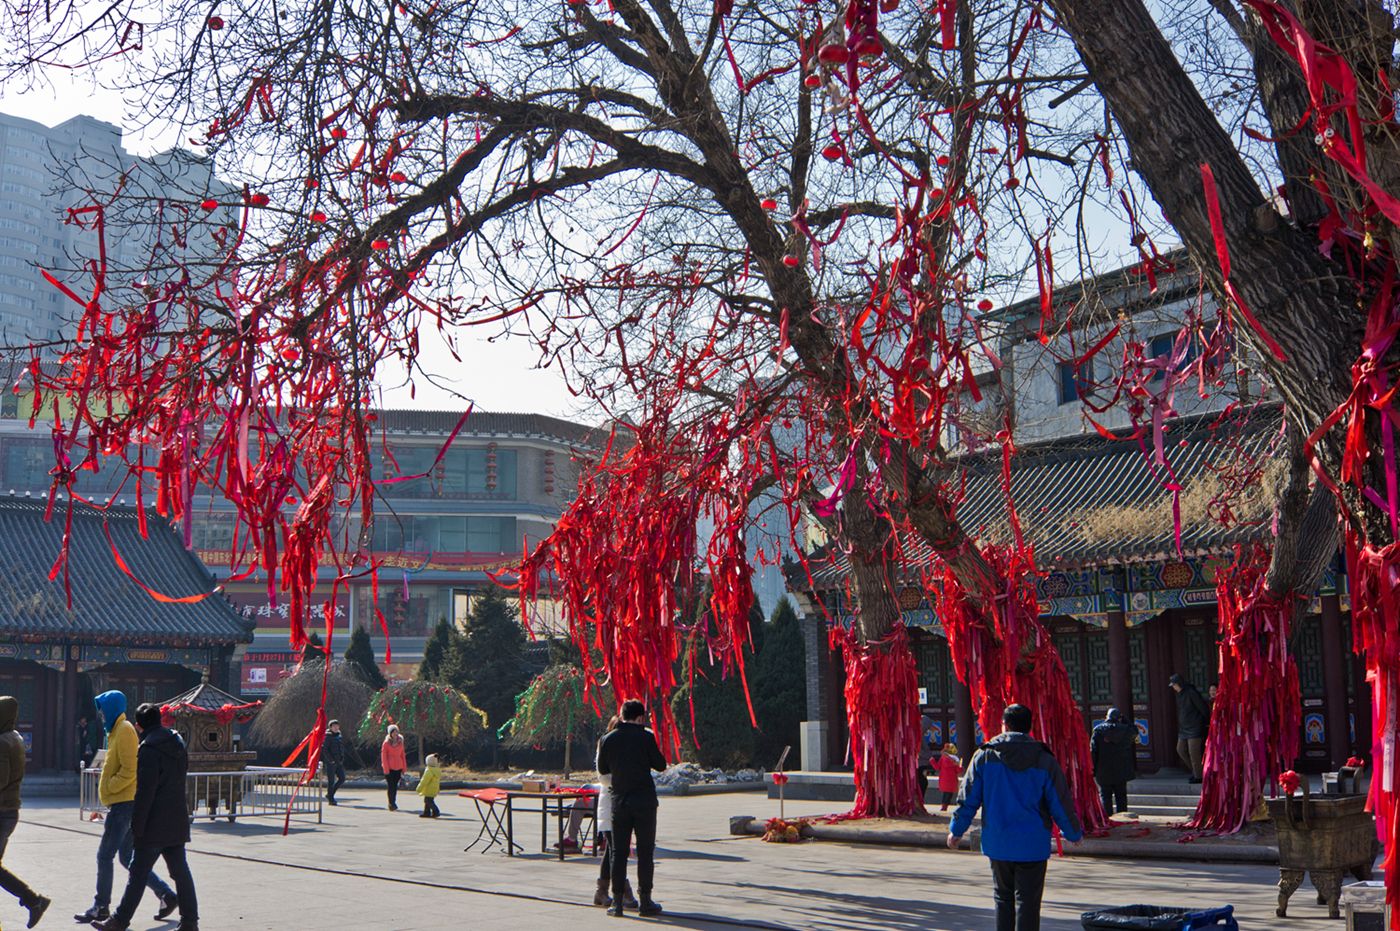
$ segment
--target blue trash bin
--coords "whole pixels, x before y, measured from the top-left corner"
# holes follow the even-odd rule
[[[1238,931],[1238,924],[1233,917],[1233,905],[1205,910],[1193,910],[1184,908],[1143,905],[1132,905],[1088,912],[1081,914],[1081,923],[1085,931],[1193,931],[1205,928],[1218,928],[1227,931]]]

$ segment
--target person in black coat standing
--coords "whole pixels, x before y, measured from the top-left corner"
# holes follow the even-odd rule
[[[1179,756],[1191,774],[1188,781],[1193,784],[1201,783],[1203,774],[1202,767],[1204,743],[1211,713],[1211,707],[1198,689],[1178,674],[1173,674],[1169,679],[1169,684],[1175,693],[1178,731],[1177,750]]]
[[[1110,816],[1127,810],[1127,784],[1135,775],[1135,749],[1138,735],[1137,728],[1132,724],[1123,720],[1119,708],[1108,709],[1104,720],[1097,723],[1092,732],[1090,748],[1095,779],[1099,786],[1105,813]]]
[[[634,833],[636,839],[639,915],[659,915],[663,908],[652,899],[658,800],[650,770],[664,770],[666,764],[653,733],[644,726],[646,707],[641,701],[629,700],[622,704],[620,724],[604,738],[598,750],[598,773],[611,776],[612,838],[610,843],[612,899],[609,915],[622,916],[627,889],[627,859]]]
[[[347,779],[344,763],[344,740],[338,720],[331,720],[328,724],[321,755],[327,786],[327,802],[333,806],[337,805],[335,794]]]
[[[94,921],[93,926],[103,931],[127,931],[145,890],[146,879],[158,858],[163,858],[176,887],[180,914],[179,931],[198,931],[198,910],[195,887],[186,859],[185,845],[190,841],[189,817],[186,799],[187,751],[180,735],[162,725],[160,706],[147,703],[137,708],[134,723],[141,737],[137,760],[137,781],[132,820],[135,849],[124,894],[114,914],[106,921]]]

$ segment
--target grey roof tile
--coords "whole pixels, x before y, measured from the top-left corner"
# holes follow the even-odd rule
[[[74,504],[67,572],[72,591],[71,608],[66,601],[63,572],[50,582],[48,572],[61,551],[68,500],[56,501],[52,521],[44,521],[45,500],[0,495],[0,635],[27,639],[58,638],[89,642],[208,645],[251,642],[252,628],[221,593],[191,604],[163,603],[153,598],[119,569],[110,547],[114,545],[135,576],[154,591],[176,598],[209,592],[216,583],[208,569],[184,546],[175,530],[153,510],[147,513],[148,537],[141,538],[135,507],[112,505],[104,511],[82,504]],[[111,534],[111,546],[103,529],[104,518]]]

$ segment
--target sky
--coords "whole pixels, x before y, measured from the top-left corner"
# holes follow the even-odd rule
[[[598,416],[584,411],[579,401],[569,394],[558,369],[537,369],[534,345],[526,340],[502,338],[487,342],[488,333],[474,331],[457,335],[464,362],[456,362],[435,330],[420,333],[423,365],[431,370],[441,386],[419,379],[414,393],[404,382],[402,369],[382,372],[379,379],[384,407],[455,410],[463,409],[467,397],[482,411],[538,413],[587,422],[597,421]],[[0,111],[52,126],[78,115],[88,115],[126,128],[139,125],[139,121],[128,118],[120,95],[78,75],[65,78],[62,74],[48,77],[49,85],[18,91],[12,87],[0,87]],[[158,132],[131,133],[124,136],[124,148],[136,154],[150,154],[179,143],[181,134],[171,127]]]

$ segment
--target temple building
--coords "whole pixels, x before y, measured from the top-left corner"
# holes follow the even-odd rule
[[[153,512],[148,512],[144,538],[135,507],[114,505],[102,510],[74,503],[67,560],[51,581],[49,572],[61,552],[68,519],[68,500],[55,500],[52,519],[45,520],[47,500],[35,496],[0,496],[0,693],[14,695],[20,701],[19,731],[25,741],[30,765],[36,769],[73,769],[78,763],[77,723],[80,715],[94,715],[92,696],[112,688],[125,692],[131,707],[146,701],[162,701],[204,680],[227,687],[233,653],[252,639],[252,626],[217,588],[217,580],[182,543],[177,533]]]
[[[1177,672],[1206,694],[1218,675],[1215,572],[1232,561],[1237,546],[1267,545],[1273,537],[1272,510],[1285,471],[1281,439],[1282,410],[1264,386],[1240,376],[1229,388],[1202,399],[1194,389],[1180,392],[1177,415],[1166,421],[1162,447],[1181,490],[1177,514],[1162,469],[1154,467],[1151,431],[1141,440],[1121,407],[1094,414],[1104,433],[1088,422],[1080,394],[1112,379],[1106,371],[1093,380],[1063,361],[1096,341],[1109,325],[1091,323],[1049,339],[1049,353],[1039,338],[1039,300],[1001,311],[1000,356],[1006,362],[999,378],[980,380],[980,413],[1014,424],[1017,446],[1010,465],[1010,495],[1036,562],[1038,601],[1088,726],[1115,705],[1137,724],[1139,772],[1177,766],[1175,700],[1167,679]],[[1339,553],[1289,640],[1299,671],[1302,698],[1299,769],[1315,771],[1340,766],[1351,754],[1370,751],[1370,697],[1360,658],[1352,653],[1345,574]],[[817,545],[807,554],[810,573],[789,564],[787,582],[802,614],[807,640],[808,719],[803,730],[802,769],[848,769],[842,659],[826,642],[831,626],[853,624],[856,613],[840,548]],[[939,616],[928,548],[909,543],[898,595],[918,663],[920,703],[939,740],[956,742],[966,750],[980,740],[967,690],[956,681]],[[1129,334],[1159,357],[1171,351],[1186,307],[1200,306],[1195,275],[1168,275],[1155,292],[1125,271],[1057,293],[1057,301],[1097,301],[1129,324],[1101,357],[1117,359]],[[953,427],[945,439],[965,480],[956,513],[962,527],[980,543],[1011,543],[1000,446],[972,450]]]

